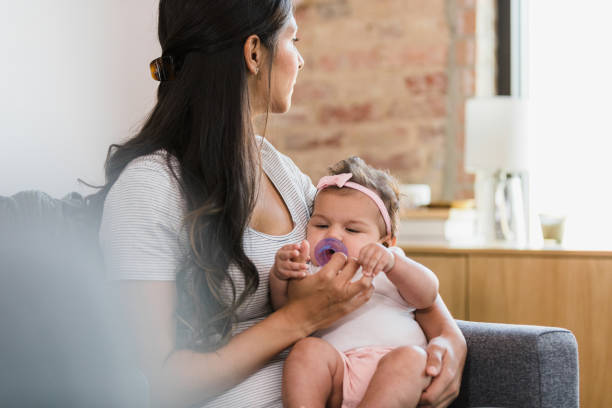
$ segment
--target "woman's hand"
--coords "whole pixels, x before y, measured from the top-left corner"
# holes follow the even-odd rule
[[[440,336],[431,340],[426,349],[428,357],[427,358],[426,373],[432,377],[432,382],[423,393],[419,405],[421,407],[429,407],[444,408],[451,404],[454,399],[458,396],[461,383],[462,372],[465,361],[466,351],[465,345],[455,344],[449,339],[444,336]]]
[[[350,282],[359,267],[356,259],[347,259],[343,253],[335,253],[327,264],[317,273],[300,280],[290,280],[288,293],[289,301],[284,308],[291,318],[304,323],[305,336],[317,330],[328,327],[338,319],[356,309],[368,301],[373,292],[372,277],[365,276],[354,282]]]
[[[461,383],[462,374],[467,353],[467,348],[465,339],[439,296],[433,306],[416,312],[416,318],[428,337],[426,373],[432,377],[432,382],[425,390],[421,396],[419,407],[436,408],[444,408],[449,406],[458,395]]]

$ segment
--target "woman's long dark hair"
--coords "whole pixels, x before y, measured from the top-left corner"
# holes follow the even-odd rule
[[[168,152],[167,165],[180,185],[186,206],[184,224],[190,243],[189,255],[177,275],[177,285],[179,301],[177,313],[179,347],[207,350],[218,348],[229,339],[237,308],[257,289],[259,282],[258,272],[242,247],[243,234],[248,225],[255,204],[259,170],[259,157],[252,126],[243,45],[248,36],[256,33],[270,54],[269,62],[271,67],[278,35],[291,16],[292,0],[161,0],[159,6],[159,22],[158,33],[163,55],[173,57],[178,70],[175,80],[160,82],[156,106],[138,134],[123,144],[110,146],[106,166],[106,183],[96,197],[100,204],[127,164],[135,158],[161,150]],[[245,290],[237,295],[234,282],[227,272],[230,264],[236,265],[244,276]],[[229,283],[234,297],[230,302],[221,295],[221,286]],[[173,159],[178,173],[173,170]]]

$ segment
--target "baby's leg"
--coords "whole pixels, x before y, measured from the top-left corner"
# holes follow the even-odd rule
[[[425,374],[427,354],[424,349],[416,346],[406,346],[394,349],[384,356],[378,364],[377,369],[370,382],[360,407],[416,407],[420,399],[422,392],[431,382],[431,378]]]
[[[286,360],[284,365],[282,390],[283,406],[288,408],[299,407],[315,408],[320,407],[340,407],[342,402],[342,385],[344,368],[342,359],[338,351],[327,342],[318,338],[308,337],[296,343]]]

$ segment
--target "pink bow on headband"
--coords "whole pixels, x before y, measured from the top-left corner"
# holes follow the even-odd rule
[[[385,223],[386,228],[386,232],[389,236],[391,233],[391,226],[390,217],[386,207],[377,193],[357,183],[349,181],[352,177],[352,173],[342,173],[337,175],[325,176],[320,179],[317,185],[318,192],[328,187],[335,186],[339,188],[348,187],[359,191],[365,194],[372,199],[379,209]]]
[[[344,173],[340,174],[327,176],[322,177],[319,181],[317,185],[317,190],[321,190],[327,187],[332,186],[336,186],[340,188],[344,187],[345,183],[352,177],[352,173]]]

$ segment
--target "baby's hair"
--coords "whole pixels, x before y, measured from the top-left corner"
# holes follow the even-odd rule
[[[356,156],[352,156],[329,167],[329,171],[331,175],[335,175],[343,173],[352,173],[351,181],[373,190],[380,196],[389,214],[391,221],[391,225],[392,237],[396,237],[399,219],[399,188],[398,183],[391,175],[388,170],[380,170],[368,165],[360,158]]]

